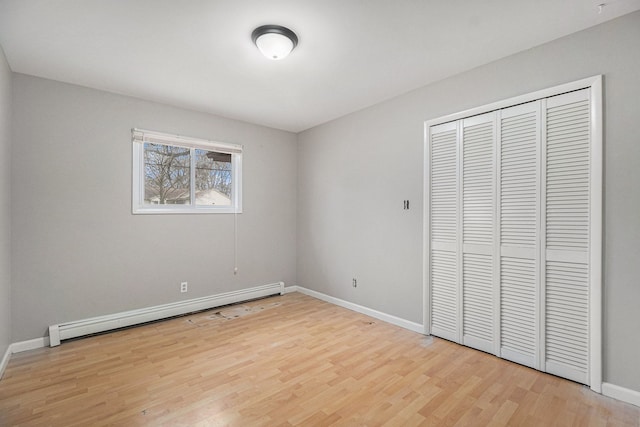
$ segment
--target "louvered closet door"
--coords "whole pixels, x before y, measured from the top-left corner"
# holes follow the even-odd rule
[[[425,257],[429,304],[425,318],[432,334],[485,351],[521,364],[589,385],[598,392],[601,382],[600,352],[601,344],[601,251],[602,169],[600,78],[589,86],[579,82],[554,89],[557,96],[548,96],[548,90],[515,100],[518,105],[444,123],[436,121],[427,123],[427,195],[429,202]],[[522,104],[521,99],[538,99]]]
[[[458,220],[458,171],[457,160],[458,122],[452,122],[430,128],[430,194],[431,198],[430,213],[430,268],[431,298],[431,334],[458,342],[459,293],[458,286],[458,252],[457,248]]]
[[[546,99],[546,129],[544,203],[545,223],[546,227],[544,280],[545,302],[545,371],[583,383],[589,384],[589,282],[590,150],[590,103],[588,90],[582,90]]]
[[[499,319],[500,353],[501,357],[538,369],[540,363],[539,350],[539,226],[540,222],[539,207],[540,125],[541,102],[537,101],[501,110],[499,114],[499,160],[498,213],[500,246],[499,278]]]
[[[496,114],[494,112],[462,120],[462,235],[463,239],[462,252],[462,344],[489,352],[494,352],[494,288],[493,284],[494,234],[494,201],[495,161],[494,150],[496,138],[495,123]]]

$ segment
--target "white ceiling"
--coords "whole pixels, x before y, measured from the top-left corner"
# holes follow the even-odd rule
[[[223,0],[0,0],[0,41],[13,71],[128,95],[296,132],[306,129],[438,80],[640,9],[640,0]],[[300,43],[287,59],[273,62],[261,56],[250,39],[252,29],[263,24],[277,24],[289,27],[299,35]],[[606,2],[601,14],[596,6]]]

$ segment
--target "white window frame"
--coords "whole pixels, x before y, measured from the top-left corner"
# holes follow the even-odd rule
[[[132,214],[183,214],[242,213],[242,145],[219,142],[164,133],[134,128],[132,132],[132,157],[133,161],[132,190]],[[160,144],[191,149],[192,163],[194,158],[194,150],[199,149],[227,154],[231,154],[232,168],[232,183],[231,206],[196,206],[195,201],[195,167],[190,168],[191,178],[190,183],[191,205],[154,205],[144,204],[144,143]]]

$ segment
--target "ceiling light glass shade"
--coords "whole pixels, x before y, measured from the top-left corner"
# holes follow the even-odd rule
[[[256,45],[263,55],[270,59],[277,60],[282,59],[289,55],[293,48],[293,44],[291,40],[283,35],[275,34],[266,34],[257,38]]]
[[[298,42],[297,36],[289,29],[285,27],[273,25],[265,25],[255,29],[252,34],[252,39],[258,48],[265,57],[274,60],[279,60],[285,58],[296,46]]]

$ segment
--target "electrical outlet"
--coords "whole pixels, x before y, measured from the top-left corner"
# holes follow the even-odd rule
[[[352,280],[352,285],[354,288],[357,287],[357,280],[358,279],[354,278]]]
[[[180,287],[180,292],[183,293],[189,292],[188,291],[188,282],[181,282]]]

